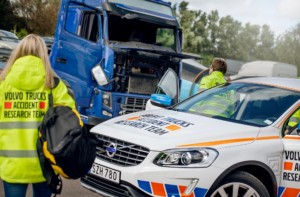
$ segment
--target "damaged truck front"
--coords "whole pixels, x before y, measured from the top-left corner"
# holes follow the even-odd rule
[[[187,57],[181,53],[182,43],[182,36],[180,26],[173,12],[170,4],[160,0],[62,0],[58,20],[55,38],[50,59],[53,67],[56,72],[66,84],[75,97],[77,106],[82,119],[87,124],[94,125],[112,117],[145,109],[146,102],[155,90],[159,81],[170,67],[179,75],[181,70],[181,58]]]

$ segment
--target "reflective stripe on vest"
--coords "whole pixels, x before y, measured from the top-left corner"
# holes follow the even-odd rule
[[[12,157],[21,158],[36,158],[37,156],[37,151],[35,150],[0,150],[0,157],[9,157],[14,158]]]
[[[233,114],[233,104],[230,98],[229,100],[228,97],[225,93],[224,95],[214,95],[209,101],[205,100],[196,104],[191,111],[195,111],[200,112],[200,113],[214,116],[229,117]]]
[[[300,121],[300,109],[298,109],[290,118],[288,125],[292,127],[293,127],[299,123]]]
[[[38,127],[41,122],[24,122],[16,121],[14,122],[0,122],[0,128],[3,129],[34,129],[38,128]]]
[[[298,123],[300,122],[300,118],[298,117],[294,117],[293,115],[290,119],[290,121]]]

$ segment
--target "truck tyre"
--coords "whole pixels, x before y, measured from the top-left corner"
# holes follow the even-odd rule
[[[208,196],[215,197],[240,197],[244,196],[255,197],[270,197],[270,195],[268,191],[262,182],[254,176],[246,172],[242,171],[239,171],[232,174],[227,177],[217,186],[215,190],[212,191],[212,195]]]

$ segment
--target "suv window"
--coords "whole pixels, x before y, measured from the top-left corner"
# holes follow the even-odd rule
[[[236,82],[228,83],[209,89],[186,100],[178,104],[175,108],[178,110],[192,113],[220,119],[235,122],[263,127],[270,125],[274,122],[290,107],[299,100],[300,96],[299,92],[294,91],[271,86],[252,83]]]

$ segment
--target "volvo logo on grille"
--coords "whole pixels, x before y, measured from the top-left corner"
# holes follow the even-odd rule
[[[114,143],[110,143],[106,148],[106,152],[107,156],[111,158],[115,156],[114,155],[116,154],[117,149],[117,145]]]

